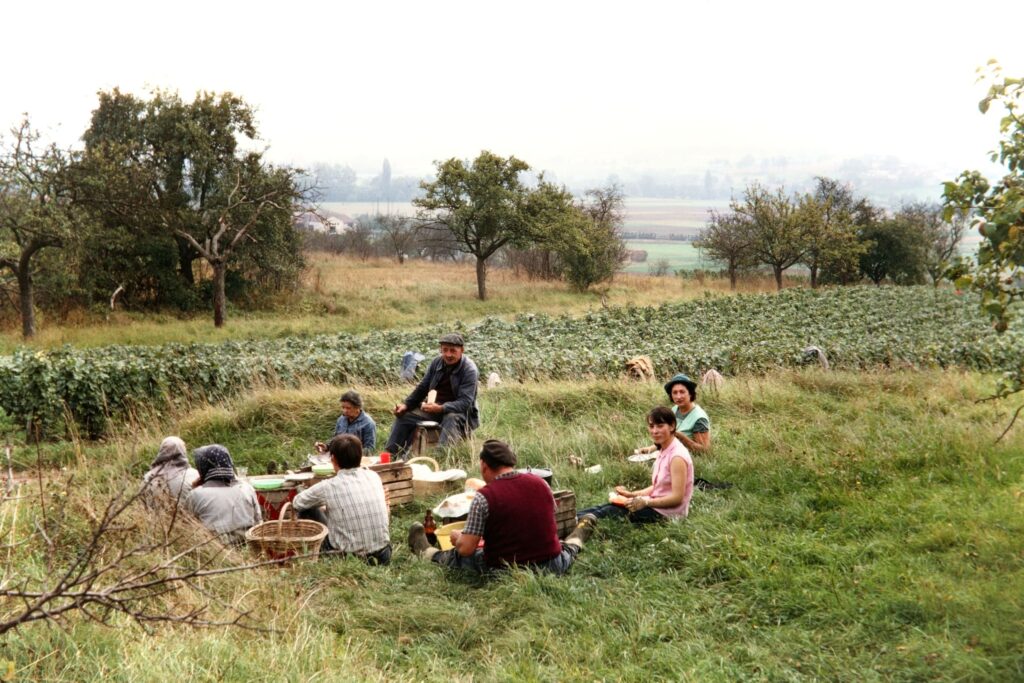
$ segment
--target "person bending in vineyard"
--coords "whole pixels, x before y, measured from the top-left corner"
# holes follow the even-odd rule
[[[409,449],[417,427],[422,420],[441,422],[440,447],[449,446],[461,440],[480,425],[476,400],[479,377],[479,372],[474,362],[464,354],[464,339],[459,333],[450,333],[439,339],[440,353],[431,363],[421,381],[402,403],[396,405],[393,411],[396,418],[385,450],[403,459],[407,459]]]
[[[452,550],[442,551],[430,546],[423,525],[416,521],[409,530],[409,547],[417,557],[451,568],[486,573],[512,566],[519,566],[560,575],[568,571],[586,541],[593,532],[597,519],[591,515],[582,517],[574,531],[563,542],[558,539],[553,493],[547,483],[535,475],[516,471],[517,456],[506,443],[488,439],[480,452],[480,471],[486,485],[474,495],[464,530],[451,532]],[[484,548],[478,547],[483,539]]]

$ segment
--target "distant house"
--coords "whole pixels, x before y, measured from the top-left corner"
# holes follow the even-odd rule
[[[345,232],[354,225],[354,221],[347,216],[328,215],[327,222],[329,227],[328,231],[333,234],[341,234]]]
[[[353,218],[343,214],[327,213],[320,215],[311,211],[304,211],[296,214],[293,220],[293,224],[296,228],[324,234],[341,234],[352,228],[356,224]]]

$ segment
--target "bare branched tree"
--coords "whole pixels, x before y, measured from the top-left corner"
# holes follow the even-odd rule
[[[403,216],[391,215],[378,215],[377,222],[380,232],[381,240],[395,258],[399,264],[404,264],[406,258],[416,244],[421,228],[421,222]]]
[[[62,520],[65,515],[43,513],[43,523],[38,523],[28,539],[9,538],[7,548],[32,541],[44,544],[47,553],[49,569],[41,575],[16,574],[8,554],[0,587],[0,635],[31,622],[46,621],[61,625],[73,613],[106,625],[116,613],[127,616],[144,628],[157,623],[176,623],[195,627],[232,626],[263,631],[247,610],[221,603],[228,616],[220,619],[211,608],[214,600],[202,585],[205,579],[281,562],[277,560],[232,564],[230,551],[195,522],[177,515],[177,505],[148,513],[140,503],[149,492],[145,484],[131,495],[115,495],[98,514],[86,509],[86,516],[92,518],[91,528],[83,538]],[[176,608],[169,598],[182,589],[190,589],[204,596],[202,604]],[[37,500],[44,509],[48,502],[41,485]],[[18,497],[7,495],[2,504],[7,505]],[[64,500],[70,488],[70,481],[65,484]],[[154,514],[162,521],[153,524]],[[69,555],[64,548],[74,546]],[[60,560],[67,555],[66,566]]]
[[[229,262],[244,239],[254,239],[252,232],[256,225],[273,213],[278,214],[278,220],[290,220],[302,195],[295,183],[292,169],[277,169],[264,165],[258,156],[250,155],[234,169],[234,182],[221,202],[198,214],[202,218],[196,226],[180,227],[177,220],[172,221],[165,214],[166,227],[178,237],[186,241],[212,268],[214,277],[213,302],[215,327],[224,326],[226,314],[225,279]]]

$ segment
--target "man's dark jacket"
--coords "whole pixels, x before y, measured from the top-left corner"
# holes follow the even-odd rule
[[[479,377],[479,372],[474,362],[468,356],[464,355],[451,372],[451,386],[455,399],[444,404],[444,414],[454,413],[465,415],[470,430],[479,427],[479,415],[476,400]],[[405,400],[405,404],[410,411],[415,410],[420,407],[430,390],[435,389],[443,374],[444,362],[442,357],[438,356],[431,363],[422,379]]]

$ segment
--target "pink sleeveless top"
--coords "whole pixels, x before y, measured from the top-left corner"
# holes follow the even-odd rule
[[[654,498],[664,497],[672,493],[672,485],[670,468],[671,462],[674,458],[683,458],[687,464],[687,480],[684,487],[683,498],[679,505],[669,508],[659,507],[654,510],[669,518],[687,517],[694,484],[694,470],[691,456],[685,446],[677,439],[673,438],[669,446],[661,451],[654,464],[652,475],[653,490],[649,497]]]

